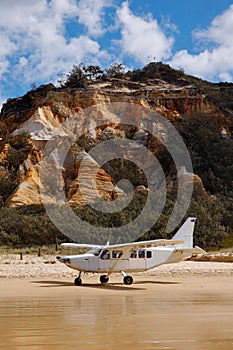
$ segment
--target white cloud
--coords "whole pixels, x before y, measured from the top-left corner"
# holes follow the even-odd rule
[[[231,82],[232,80],[232,75],[230,73],[226,72],[221,72],[220,71],[219,76],[220,81],[225,82]]]
[[[87,28],[88,32],[89,35],[98,36],[103,35],[106,30],[103,25],[104,25],[104,19],[103,21],[104,13],[104,8],[111,6],[112,1],[110,0],[80,0],[78,6],[78,19],[79,23],[83,25]]]
[[[23,0],[19,1],[11,0],[1,0],[0,23],[1,39],[0,52],[0,75],[6,73],[10,74],[23,83],[40,82],[48,81],[58,73],[63,72],[68,72],[74,64],[77,64],[84,60],[97,63],[98,57],[107,58],[107,53],[100,46],[98,42],[87,36],[77,33],[70,37],[66,32],[66,23],[78,21],[81,17],[80,7],[84,1],[78,2],[74,0],[54,0],[50,1],[46,0]],[[90,6],[89,10],[95,14],[93,25],[93,32],[96,32],[100,26],[101,6],[104,6],[105,1],[101,0],[96,7],[93,1],[86,0],[86,9]],[[91,18],[87,24],[89,32],[91,32]]]
[[[226,80],[231,81],[233,76],[233,59],[232,61],[233,53],[233,4],[227,10],[220,15],[214,18],[214,19],[208,29],[202,30],[194,31],[194,37],[202,44],[205,49],[198,54],[190,54],[185,50],[177,52],[169,63],[175,67],[183,67],[187,73],[193,74],[206,79],[215,80]]]
[[[7,71],[9,66],[9,62],[7,58],[9,56],[16,50],[16,45],[12,42],[10,41],[8,37],[7,37],[2,33],[0,33],[0,77]]]
[[[52,47],[51,53],[49,50],[45,50],[42,54],[36,51],[35,54],[30,56],[31,62],[30,61],[31,70],[28,70],[28,66],[25,67],[25,77],[29,82],[31,78],[31,71],[33,70],[35,76],[40,76],[40,78],[44,80],[49,77],[51,77],[59,72],[68,72],[74,64],[77,64],[81,62],[85,59],[88,62],[92,61],[94,64],[98,64],[98,60],[102,57],[104,59],[108,57],[108,54],[100,49],[100,45],[95,41],[86,36],[81,35],[80,37],[76,38],[72,38],[69,42],[63,43],[58,43]]]
[[[214,18],[214,19],[211,23],[210,27],[205,30],[198,30],[194,32],[194,35],[198,38],[202,38],[206,40],[212,41],[220,45],[228,46],[228,45],[232,46],[233,44],[233,38],[232,34],[233,30],[233,5],[231,5],[226,11]]]
[[[170,57],[173,44],[174,40],[173,37],[166,36],[156,20],[149,16],[145,19],[141,17],[135,15],[130,11],[128,2],[124,2],[121,7],[117,10],[117,14],[121,28],[121,33],[122,37],[120,41],[121,48],[123,54],[127,54],[132,56],[140,62],[144,63],[148,61],[148,57],[156,60],[167,59]]]
[[[0,77],[8,70],[9,62],[5,59],[0,59]]]

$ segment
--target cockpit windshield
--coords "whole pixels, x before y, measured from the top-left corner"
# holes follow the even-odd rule
[[[98,247],[95,247],[93,248],[89,251],[87,252],[90,254],[92,254],[96,256],[100,256],[99,255],[102,250],[102,249]]]

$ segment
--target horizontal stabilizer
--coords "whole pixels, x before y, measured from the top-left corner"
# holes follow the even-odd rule
[[[185,252],[187,253],[198,254],[202,254],[206,253],[205,250],[204,250],[201,248],[197,246],[193,247],[195,248],[178,248],[175,250],[176,252],[185,253]]]

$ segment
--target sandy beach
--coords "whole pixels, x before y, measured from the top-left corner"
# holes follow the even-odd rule
[[[187,261],[176,264],[166,265],[141,273],[133,274],[134,280],[133,285],[127,286],[123,285],[121,274],[114,274],[110,276],[110,282],[104,286],[100,285],[98,274],[87,274],[83,275],[83,285],[79,288],[72,283],[76,272],[57,262],[54,256],[50,255],[39,257],[31,254],[25,255],[21,261],[19,254],[1,254],[0,259],[0,307],[1,311],[0,324],[0,347],[12,350],[22,350],[26,346],[32,350],[51,350],[55,348],[59,350],[67,350],[74,347],[83,350],[117,350],[121,348],[125,350],[133,349],[208,350],[233,350],[233,263]]]
[[[0,264],[0,282],[1,286],[0,291],[0,298],[29,297],[36,297],[58,296],[62,293],[69,295],[76,294],[77,290],[80,296],[89,294],[90,296],[95,294],[98,289],[102,295],[104,293],[119,292],[128,294],[130,290],[137,293],[146,292],[147,297],[156,293],[165,292],[167,296],[175,294],[181,296],[186,294],[198,292],[211,294],[222,293],[230,293],[233,297],[233,264],[229,263],[219,263],[183,262],[176,264],[166,265],[145,272],[132,274],[135,282],[130,286],[124,286],[121,274],[111,274],[109,283],[105,285],[100,284],[98,274],[87,273],[83,275],[83,284],[80,288],[74,285],[73,280],[78,274],[61,264],[45,263],[36,258],[33,263],[5,264]],[[170,288],[163,288],[167,285]],[[232,305],[232,314],[233,312],[233,303]]]

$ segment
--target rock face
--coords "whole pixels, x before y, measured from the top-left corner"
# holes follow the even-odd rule
[[[63,204],[67,203],[73,207],[79,207],[85,205],[85,204],[94,202],[99,197],[108,201],[115,199],[123,195],[122,191],[115,186],[112,179],[106,172],[101,169],[98,170],[96,178],[96,183],[93,184],[90,175],[94,169],[95,171],[97,164],[90,156],[88,159],[82,162],[83,172],[81,192],[80,189],[80,181],[78,178],[78,172],[80,164],[81,160],[77,161],[72,169],[69,167],[66,168],[66,174],[64,177],[64,182],[62,182],[61,186],[57,186],[57,192],[41,198],[41,194],[44,190],[40,180],[41,168],[40,164],[31,167],[27,170],[25,175],[16,189],[6,202],[6,206],[11,207],[15,207],[25,205],[37,204],[39,205],[43,203]],[[52,177],[51,170],[45,176]],[[69,172],[73,172],[77,173],[70,177]],[[65,186],[67,189],[67,199],[65,196]]]
[[[6,206],[11,207],[16,207],[24,205],[41,204],[41,202],[39,182],[40,181],[39,176],[38,167],[34,166],[28,169],[24,178],[20,183],[17,188],[15,192],[10,196],[6,202]]]
[[[96,197],[111,201],[124,193],[116,187],[115,180],[101,168],[96,172],[95,185],[90,175],[98,164],[92,157],[80,157],[83,151],[105,140],[124,138],[127,133],[140,147],[145,146],[156,153],[157,144],[151,142],[149,133],[143,129],[150,124],[150,115],[133,115],[138,129],[127,126],[119,128],[121,121],[119,114],[108,108],[111,103],[128,103],[128,111],[124,108],[124,114],[131,113],[131,105],[136,105],[154,113],[158,113],[170,120],[191,116],[195,112],[217,115],[220,120],[224,120],[224,111],[211,101],[207,97],[197,86],[181,78],[163,79],[156,72],[150,73],[151,66],[148,66],[146,71],[129,79],[125,77],[121,79],[110,78],[93,83],[84,88],[56,88],[51,84],[43,86],[34,91],[28,92],[25,96],[10,100],[2,107],[0,123],[1,131],[1,171],[0,176],[5,173],[4,161],[8,156],[7,141],[5,140],[6,132],[14,137],[23,133],[29,134],[33,147],[25,160],[18,168],[18,186],[8,199],[5,204],[10,207],[33,204],[41,204],[40,187],[40,162],[46,160],[52,154],[53,142],[57,137],[66,139],[75,135],[80,135],[78,142],[74,141],[71,148],[62,163],[63,181],[60,186],[67,202],[74,207],[95,201]],[[167,177],[167,185],[171,187],[177,176]],[[183,177],[184,181],[189,181],[190,177],[184,170],[178,175]],[[81,163],[83,172],[81,191],[79,175],[78,177]],[[95,106],[93,110],[87,114],[86,110]],[[58,196],[47,200],[58,201]],[[59,161],[59,156],[53,153],[54,157]],[[201,183],[201,179],[196,176],[196,181]],[[146,191],[142,186],[136,189]],[[220,125],[226,130],[226,125]],[[139,128],[143,121],[143,128]],[[50,152],[48,147],[52,147]],[[74,143],[76,148],[74,152]]]

